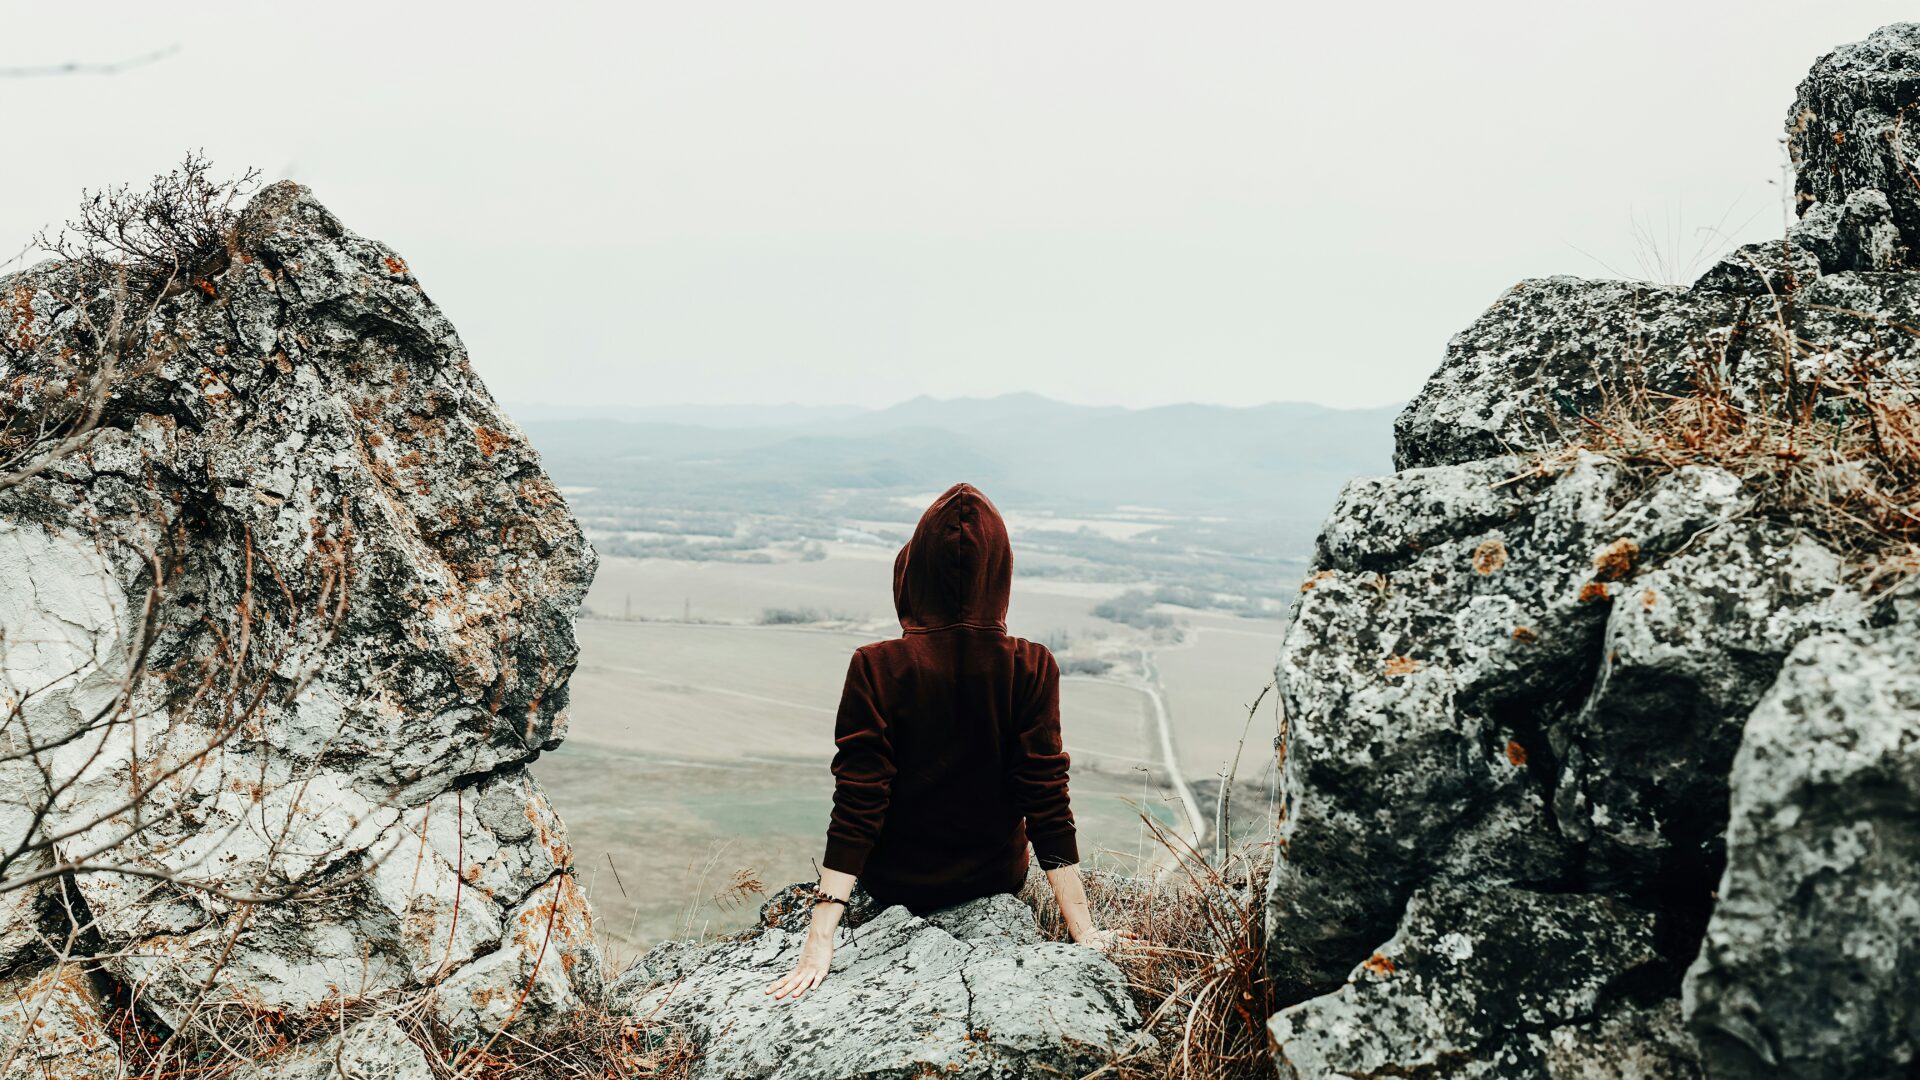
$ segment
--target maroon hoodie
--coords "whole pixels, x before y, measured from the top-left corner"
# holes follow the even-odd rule
[[[1013,561],[1007,530],[999,513],[983,494],[964,482],[949,489],[928,508],[894,563],[894,596],[903,636],[861,647],[853,654],[836,720],[835,791],[824,866],[859,876],[876,899],[922,911],[1020,887],[1027,873],[1029,840],[1043,869],[1075,864],[1079,859],[1067,785],[1069,760],[1061,745],[1057,662],[1044,646],[1005,634]]]

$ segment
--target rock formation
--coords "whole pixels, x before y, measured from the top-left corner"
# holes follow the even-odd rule
[[[226,253],[181,273],[156,301],[136,295],[111,325],[115,286],[78,261],[48,262],[0,280],[0,384],[9,437],[63,429],[106,354],[120,357],[96,431],[38,462],[13,457],[0,499],[0,684],[7,712],[0,734],[0,915],[0,999],[46,1003],[63,1021],[39,1027],[36,1055],[91,1054],[105,1046],[101,995],[116,995],[147,1028],[300,1033],[315,1021],[413,993],[453,1038],[485,1038],[506,1025],[534,1031],[599,993],[600,966],[561,824],[524,766],[562,738],[575,645],[570,622],[593,573],[593,554],[532,450],[475,377],[459,338],[395,251],[351,233],[301,186],[284,182],[262,190],[241,213]],[[400,1045],[370,1020],[344,1046]],[[88,971],[57,963],[62,954],[102,958]]]
[[[859,1077],[930,1076],[1000,1080],[1033,1076],[1083,1076],[1138,1046],[1140,1019],[1120,970],[1100,952],[1082,946],[1041,940],[1030,908],[1004,893],[916,918],[901,906],[873,912],[870,904],[856,904],[838,936],[832,976],[796,1001],[777,1001],[764,993],[765,986],[792,969],[804,938],[808,910],[787,903],[788,889],[764,905],[760,929],[743,939],[719,942],[672,942],[656,947],[609,989],[611,1007],[688,1028],[702,1051],[694,1075],[699,1078],[825,1080]]]
[[[1283,1076],[1903,1077],[1920,1057],[1920,775],[1920,606],[1896,593],[1868,596],[1853,556],[1791,516],[1764,507],[1754,481],[1708,463],[1649,469],[1577,448],[1583,417],[1712,384],[1740,409],[1810,398],[1823,373],[1869,374],[1889,392],[1911,395],[1920,371],[1920,187],[1911,176],[1920,134],[1902,119],[1920,99],[1920,26],[1892,26],[1819,60],[1801,88],[1787,124],[1800,174],[1801,217],[1784,241],[1739,248],[1689,288],[1555,278],[1520,283],[1450,343],[1443,364],[1397,421],[1396,475],[1350,484],[1327,522],[1277,666],[1288,717],[1282,852],[1269,884],[1269,961],[1286,1007],[1269,1025]]]
[[[1680,392],[1692,386],[1703,369],[1720,372],[1739,396],[1757,394],[1778,367],[1780,338],[1785,332],[1824,347],[1815,360],[1840,366],[1869,353],[1889,374],[1920,375],[1920,340],[1897,327],[1920,325],[1920,278],[1910,271],[1920,236],[1920,142],[1920,124],[1902,120],[1920,97],[1920,24],[1897,24],[1822,57],[1802,84],[1788,118],[1788,140],[1796,164],[1801,215],[1783,240],[1741,246],[1689,287],[1559,277],[1522,281],[1450,342],[1444,363],[1396,422],[1396,469],[1455,463],[1558,444],[1606,400],[1631,391]],[[1803,380],[1818,374],[1817,364],[1796,374]]]

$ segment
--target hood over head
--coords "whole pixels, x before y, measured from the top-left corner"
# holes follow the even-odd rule
[[[968,483],[959,483],[948,489],[925,510],[910,541],[898,553],[894,566],[894,593],[896,609],[903,630],[909,633],[959,626],[1005,631],[1012,572],[1012,556],[1009,535],[1001,515],[985,495]]]

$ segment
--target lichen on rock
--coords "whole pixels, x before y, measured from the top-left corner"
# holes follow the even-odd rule
[[[1443,364],[1397,420],[1396,475],[1352,482],[1330,515],[1277,662],[1287,720],[1281,845],[1268,892],[1269,962],[1284,1008],[1270,1024],[1281,1073],[1304,1076],[1906,1076],[1920,1055],[1915,814],[1920,719],[1907,683],[1920,602],[1872,592],[1891,579],[1871,562],[1900,545],[1849,505],[1818,514],[1819,498],[1853,484],[1849,461],[1815,461],[1809,451],[1840,436],[1820,397],[1839,374],[1911,417],[1920,361],[1920,275],[1910,267],[1920,208],[1908,168],[1919,142],[1904,116],[1920,98],[1920,26],[1902,24],[1822,58],[1801,86],[1788,130],[1800,170],[1801,218],[1783,240],[1739,248],[1690,287],[1554,278],[1521,282],[1450,343]],[[1704,394],[1729,413],[1805,425],[1805,440],[1718,462],[1710,453],[1619,453],[1595,432]]]
[[[739,940],[659,945],[609,988],[610,1008],[690,1031],[702,1051],[693,1074],[698,1078],[810,1080],[921,1075],[992,1080],[1045,1075],[1083,1076],[1149,1041],[1121,971],[1097,950],[1040,938],[1031,909],[1012,895],[998,894],[916,918],[903,907],[888,907],[839,932],[831,975],[797,1000],[776,1000],[763,991],[793,968],[806,933],[775,898],[763,909],[762,928]]]
[[[81,260],[46,262],[0,280],[0,362],[9,432],[65,423],[88,376],[114,360],[97,427],[0,490],[0,625],[7,704],[0,843],[24,853],[3,868],[8,879],[65,866],[65,871],[4,895],[10,905],[63,902],[108,976],[137,991],[139,1013],[166,1027],[269,1019],[288,1028],[405,993],[431,998],[453,1037],[485,1037],[507,1023],[534,1030],[598,995],[599,964],[562,827],[525,765],[564,736],[573,617],[593,573],[593,553],[531,447],[482,387],[453,328],[391,248],[351,233],[299,184],[265,188],[240,213],[226,258],[156,298],[123,296]],[[11,934],[0,939],[8,986],[30,985],[54,958]],[[118,344],[102,335],[117,303],[126,325]]]
[[[1920,1060],[1920,981],[1912,951],[1920,940],[1920,670],[1920,624],[1903,620],[1882,627],[1824,634],[1802,641],[1750,718],[1733,768],[1727,867],[1702,950],[1686,977],[1686,1005],[1714,1076],[1891,1076]]]

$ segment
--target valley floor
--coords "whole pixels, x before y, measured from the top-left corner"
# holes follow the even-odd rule
[[[890,608],[888,563],[858,548],[814,562],[736,565],[607,559],[587,606],[595,613],[636,611],[658,621],[587,617],[577,625],[582,659],[573,680],[568,741],[533,766],[568,827],[582,881],[590,890],[604,942],[631,953],[662,939],[747,926],[761,900],[746,884],[774,887],[814,875],[830,807],[833,714],[851,650],[898,630],[872,613]],[[1212,817],[1212,779],[1227,768],[1248,731],[1236,783],[1242,805],[1264,804],[1271,780],[1272,697],[1249,727],[1247,708],[1270,675],[1282,624],[1174,608],[1180,639],[1095,619],[1088,609],[1118,588],[1042,579],[1016,583],[1010,629],[1052,645],[1063,657],[1104,657],[1116,665],[1102,676],[1068,675],[1062,685],[1062,727],[1073,762],[1074,807],[1088,864],[1133,868],[1154,846],[1138,814],[1143,809],[1176,834],[1189,831],[1193,811]],[[805,606],[846,616],[833,624],[768,626],[753,622],[764,608]],[[1159,692],[1178,766],[1198,796],[1183,802],[1170,784],[1152,694]],[[726,622],[665,621],[689,613]]]

